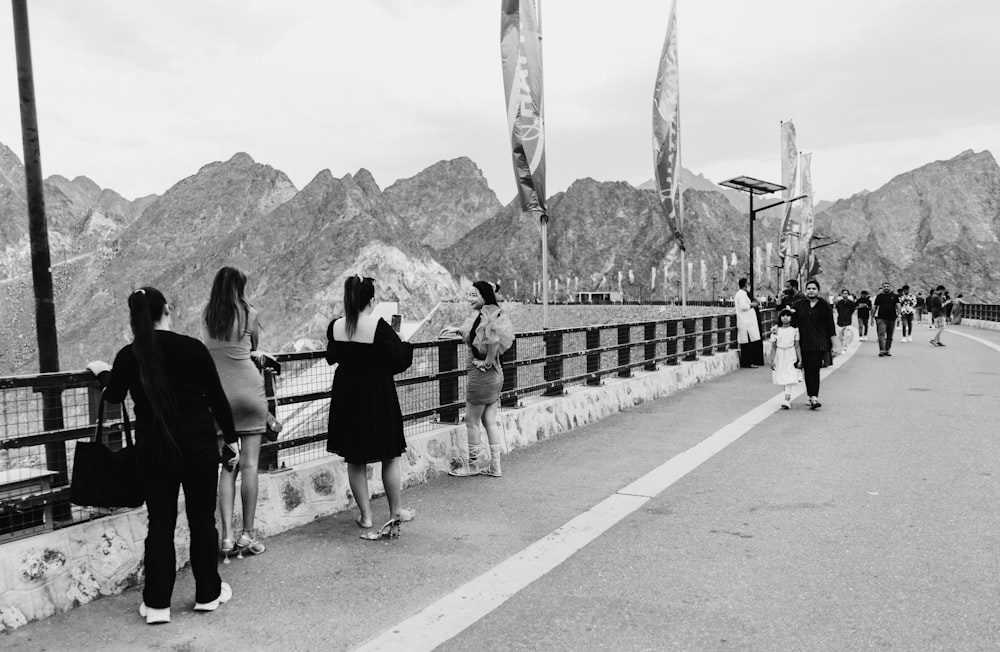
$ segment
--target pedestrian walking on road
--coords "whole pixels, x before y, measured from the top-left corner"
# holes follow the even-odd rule
[[[914,307],[915,311],[915,320],[918,324],[922,323],[922,319],[926,306],[926,299],[923,294],[923,291],[918,291],[916,298],[916,302]],[[912,340],[912,333],[911,335],[911,342]]]
[[[205,344],[211,354],[230,405],[240,445],[239,465],[231,471],[223,467],[219,480],[219,506],[223,529],[220,553],[226,558],[236,553],[262,554],[266,548],[258,539],[254,529],[258,492],[258,466],[260,449],[267,422],[268,412],[263,378],[254,361],[262,355],[258,350],[259,336],[259,312],[245,299],[246,275],[235,267],[223,267],[215,275],[208,304],[204,311]],[[236,478],[238,473],[242,475],[240,490],[242,509],[242,532],[237,539],[233,529]]]
[[[820,370],[826,360],[827,355],[835,356],[839,353],[837,336],[832,309],[828,303],[819,297],[820,286],[818,281],[811,279],[806,284],[805,298],[795,304],[792,324],[798,329],[801,360],[810,408],[816,409],[822,406],[818,399],[820,388]]]
[[[908,285],[904,285],[901,289],[899,297],[899,317],[901,325],[901,342],[912,342],[912,332],[917,300],[915,296],[910,293],[910,289]]]
[[[512,345],[514,338],[513,324],[499,306],[496,297],[496,285],[481,280],[474,283],[469,295],[470,305],[476,313],[460,326],[443,328],[439,336],[460,335],[469,347],[469,364],[467,372],[465,422],[468,440],[468,457],[459,468],[451,470],[449,474],[456,477],[469,477],[477,475],[502,476],[500,457],[505,451],[497,424],[499,400],[504,378],[500,357]],[[481,427],[485,430],[489,446],[489,455],[483,445]]]
[[[219,543],[215,515],[220,454],[216,441],[216,422],[223,432],[222,464],[232,469],[239,456],[238,439],[230,406],[210,354],[202,342],[170,331],[171,311],[161,291],[147,286],[133,292],[128,300],[133,341],[118,352],[111,368],[104,362],[92,362],[87,367],[100,379],[107,378],[104,400],[118,404],[130,393],[134,402],[136,421],[136,446],[148,518],[144,558],[145,580],[139,612],[148,624],[169,623],[172,592],[176,576],[175,534],[179,488],[183,485],[190,540],[190,563],[195,582],[195,611],[213,611],[232,597],[232,588],[218,575]]]
[[[837,313],[837,329],[842,353],[846,353],[848,344],[850,340],[850,330],[853,322],[853,318],[856,307],[856,303],[852,299],[848,289],[843,289],[835,305]]]
[[[859,336],[859,341],[867,341],[867,337],[871,320],[872,301],[867,290],[862,290],[857,300],[856,310]]]
[[[962,293],[958,293],[956,297],[952,301],[952,307],[951,324],[960,326],[963,315],[965,302],[964,302]]]
[[[757,310],[758,302],[750,299],[747,289],[747,278],[741,278],[738,282],[739,288],[734,296],[734,304],[737,316],[738,342],[740,349],[740,366],[744,368],[756,368],[764,364],[763,353],[763,343],[761,339]]]
[[[402,508],[402,473],[400,456],[406,449],[401,410],[393,377],[409,368],[412,363],[413,346],[402,340],[388,323],[374,315],[375,300],[375,279],[353,275],[346,279],[344,289],[344,317],[332,321],[327,328],[326,362],[338,365],[333,382],[328,427],[327,451],[343,456],[347,464],[349,484],[360,513],[356,520],[357,526],[367,530],[373,525],[370,493],[367,476],[367,464],[382,462],[381,476],[389,507],[389,519],[380,529],[362,533],[361,539],[399,538],[400,523],[413,519],[413,510]]]
[[[886,282],[882,285],[880,293],[875,297],[873,309],[880,349],[879,357],[889,357],[897,318],[898,295],[893,292],[890,284]]]
[[[941,336],[944,331],[945,327],[944,295],[945,289],[943,285],[939,285],[928,299],[928,305],[931,313],[932,325],[936,330],[930,342],[934,346],[940,347],[947,346],[941,342]]]
[[[792,388],[801,380],[801,353],[799,343],[799,331],[791,325],[794,309],[790,308],[783,308],[778,315],[780,324],[773,327],[771,340],[772,346],[771,362],[772,376],[772,383],[784,387],[784,398],[781,408],[790,409]]]

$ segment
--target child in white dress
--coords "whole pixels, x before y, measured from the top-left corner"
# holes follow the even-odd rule
[[[779,314],[779,325],[772,327],[771,337],[772,347],[772,383],[784,386],[785,393],[781,408],[790,409],[792,387],[800,381],[801,354],[798,329],[791,326],[791,320],[795,310],[785,307]]]

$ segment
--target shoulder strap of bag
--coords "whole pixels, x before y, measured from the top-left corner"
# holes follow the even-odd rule
[[[103,443],[104,433],[105,399],[104,391],[102,390],[101,397],[98,408],[97,422],[93,441],[99,443]],[[127,446],[134,446],[131,420],[124,400],[121,404],[121,408],[123,419],[122,429],[125,435],[126,442]]]

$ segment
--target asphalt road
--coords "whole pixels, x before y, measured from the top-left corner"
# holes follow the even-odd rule
[[[917,342],[895,344],[892,358],[878,358],[874,342],[862,343],[822,385],[823,408],[810,412],[800,399],[792,411],[777,411],[706,461],[440,647],[444,650],[993,650],[1000,649],[1000,625],[997,614],[1000,448],[1000,351],[950,332],[944,338],[947,348],[930,347],[927,326],[916,329]],[[98,649],[251,650],[352,649],[397,626],[661,465],[776,395],[766,369],[740,371],[520,451],[504,459],[504,478],[438,479],[404,492],[419,514],[396,542],[360,542],[350,514],[340,514],[268,539],[268,553],[228,565],[222,572],[236,592],[232,601],[213,614],[194,614],[191,574],[182,572],[175,591],[172,624],[149,628],[135,612],[141,596],[136,588],[0,636],[0,647],[12,650]],[[1000,345],[1000,334],[962,328],[958,331]]]

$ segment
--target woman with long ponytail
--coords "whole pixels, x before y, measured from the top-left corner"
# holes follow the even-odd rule
[[[412,345],[401,340],[389,324],[373,314],[375,303],[375,280],[369,277],[351,276],[346,279],[344,289],[344,317],[331,321],[327,330],[328,343],[326,357],[328,364],[338,364],[333,382],[328,427],[328,451],[341,455],[347,463],[350,487],[360,511],[355,523],[367,531],[373,525],[370,493],[367,478],[367,464],[381,462],[383,484],[389,505],[390,518],[380,529],[363,533],[360,537],[370,540],[399,537],[400,523],[413,519],[413,511],[402,507],[402,477],[400,456],[406,449],[401,412],[393,376],[406,370],[412,363]]]
[[[240,438],[240,455],[238,468],[231,471],[223,468],[219,481],[219,502],[223,531],[220,553],[224,556],[244,552],[255,555],[265,552],[265,545],[257,539],[254,528],[256,506],[258,497],[258,463],[263,434],[266,430],[268,412],[263,378],[253,361],[263,355],[258,349],[260,325],[258,312],[245,298],[247,276],[238,269],[226,266],[217,271],[203,317],[206,334],[205,343],[212,356],[233,413],[236,431]],[[241,474],[242,532],[237,539],[234,535],[233,522],[237,471]]]
[[[239,451],[230,408],[209,352],[199,340],[170,332],[170,308],[161,291],[147,286],[133,292],[128,300],[133,342],[117,352],[112,368],[102,362],[93,362],[87,367],[107,384],[103,400],[117,404],[132,396],[136,418],[136,444],[148,516],[148,529],[145,544],[145,583],[139,612],[149,624],[170,622],[170,604],[176,573],[174,534],[177,518],[179,486],[183,486],[190,534],[190,559],[196,587],[194,610],[213,611],[232,596],[231,588],[218,574],[218,533],[215,523],[216,485],[220,455],[215,440],[215,421],[219,423],[227,443],[222,454],[222,463],[232,465]]]

